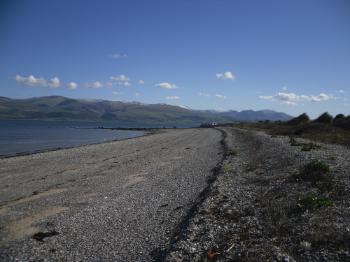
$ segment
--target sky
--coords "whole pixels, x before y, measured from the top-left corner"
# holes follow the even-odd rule
[[[58,95],[74,98],[134,101],[145,103],[164,103],[188,107],[193,109],[234,110],[251,109],[255,110],[270,109],[296,115],[306,112],[313,118],[324,112],[350,114],[350,1],[346,0],[241,0],[157,0],[89,0],[0,0],[0,96],[15,98]]]

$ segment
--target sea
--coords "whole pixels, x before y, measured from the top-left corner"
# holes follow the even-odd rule
[[[29,120],[0,120],[0,157],[5,157],[62,148],[66,148],[115,140],[119,140],[141,136],[146,133],[142,131],[124,130],[118,130],[104,129],[107,128],[120,127],[118,123],[108,122],[94,122],[72,121],[51,121]]]

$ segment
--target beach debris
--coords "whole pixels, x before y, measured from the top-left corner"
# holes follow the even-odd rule
[[[207,252],[207,256],[208,260],[212,260],[216,259],[219,254],[218,252],[211,250],[210,250]]]
[[[45,238],[55,236],[60,234],[57,231],[53,230],[52,231],[46,232],[40,232],[36,233],[31,237],[37,241],[42,242]]]
[[[311,248],[311,243],[306,241],[303,241],[299,244],[306,250],[310,250]]]

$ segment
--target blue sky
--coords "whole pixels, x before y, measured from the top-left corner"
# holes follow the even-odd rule
[[[295,0],[237,1],[229,0],[213,1],[170,0],[148,1],[138,0],[92,1],[62,0],[58,1],[36,0],[1,0],[0,5],[0,96],[19,98],[52,95],[62,95],[75,98],[102,99],[183,105],[196,109],[236,110],[251,109],[272,109],[296,115],[305,111],[313,117],[323,112],[350,114],[350,2],[346,0]]]

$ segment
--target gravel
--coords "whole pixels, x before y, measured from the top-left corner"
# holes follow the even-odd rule
[[[172,130],[157,134],[127,140],[80,147],[5,159],[0,159],[0,261],[151,261],[155,259],[155,250],[166,248],[172,240],[174,229],[178,227],[197,203],[202,191],[208,187],[208,181],[213,175],[212,170],[223,157],[221,141],[223,135],[216,129],[188,129],[186,130]]]
[[[264,133],[226,127],[222,129],[228,134],[225,142],[229,150],[233,149],[237,153],[231,156],[227,155],[221,166],[217,180],[212,184],[211,189],[205,200],[197,207],[197,213],[192,216],[184,233],[166,249],[163,249],[165,260],[170,261],[350,261],[350,183],[349,179],[350,159],[350,149],[340,146],[319,143],[320,148],[309,151],[302,151],[300,147],[290,145],[289,137],[272,137]],[[293,178],[308,163],[313,160],[321,160],[329,165],[333,179],[331,187],[324,188],[305,181],[297,181]],[[302,204],[310,195],[319,199],[325,199],[332,204],[311,208],[304,208]],[[310,142],[300,139],[296,139],[300,142]]]

